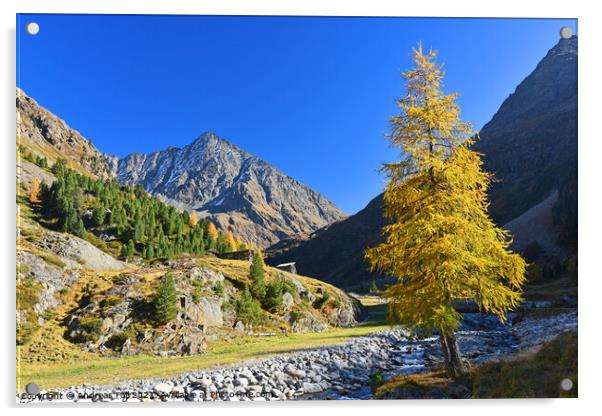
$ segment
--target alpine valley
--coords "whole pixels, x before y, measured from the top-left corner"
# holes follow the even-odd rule
[[[515,237],[511,247],[528,261],[524,301],[508,316],[510,324],[503,324],[494,316],[483,314],[473,302],[454,298],[454,308],[464,315],[456,337],[463,353],[473,366],[465,378],[452,380],[442,372],[442,350],[436,338],[387,323],[387,301],[380,292],[397,279],[370,271],[364,252],[383,241],[382,229],[391,221],[383,216],[383,194],[375,195],[365,208],[349,217],[325,197],[266,162],[209,131],[182,148],[171,147],[148,154],[134,153],[121,158],[101,152],[92,142],[18,88],[16,92],[17,126],[17,335],[17,401],[42,400],[22,394],[28,382],[69,401],[92,393],[97,401],[124,401],[120,394],[133,390],[150,394],[144,398],[128,396],[127,401],[159,401],[417,398],[522,397],[576,396],[577,389],[559,392],[559,379],[576,379],[577,279],[577,36],[560,40],[504,102],[476,138],[473,149],[482,154],[485,168],[497,178],[489,194],[491,218]]]

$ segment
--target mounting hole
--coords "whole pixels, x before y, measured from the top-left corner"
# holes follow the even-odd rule
[[[34,383],[28,383],[25,388],[26,392],[30,395],[36,395],[38,394],[40,390],[38,385]]]
[[[566,378],[562,380],[560,384],[561,389],[565,391],[569,391],[573,388],[573,384],[572,380]]]
[[[572,31],[570,27],[565,26],[560,29],[560,36],[564,39],[570,39],[572,35]]]
[[[39,32],[40,28],[38,23],[34,22],[31,22],[26,25],[26,32],[30,35],[37,35]]]

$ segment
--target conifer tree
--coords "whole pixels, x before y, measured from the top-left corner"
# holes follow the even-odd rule
[[[233,235],[232,232],[228,232],[225,239],[225,244],[227,247],[227,251],[233,251],[237,250],[237,245]]]
[[[168,273],[162,278],[153,302],[153,314],[156,322],[161,325],[165,324],[175,318],[177,314],[177,302],[175,282],[172,275]]]
[[[261,299],[265,296],[266,287],[265,286],[265,264],[261,255],[260,251],[255,251],[253,255],[252,261],[249,270],[249,274],[248,276],[251,281],[251,291],[256,298]]]
[[[213,240],[216,241],[218,240],[218,232],[216,227],[212,222],[208,222],[207,229],[207,236]]]
[[[182,236],[184,232],[184,223],[181,217],[178,217],[176,221],[176,234],[179,238],[182,237]]]
[[[140,215],[139,215],[137,216],[136,216],[134,228],[133,239],[136,241],[142,241],[144,238],[144,233],[145,231],[143,222]]]
[[[93,209],[92,214],[92,218],[94,225],[98,227],[103,225],[105,221],[106,212],[104,208],[102,207],[97,207]]]
[[[146,256],[147,260],[150,260],[154,258],[155,257],[155,253],[153,245],[152,244],[147,247],[147,251]]]
[[[245,285],[241,293],[241,295],[236,304],[237,313],[237,317],[244,322],[249,323],[258,323],[262,320],[263,314],[263,310],[261,309],[261,305],[258,300],[253,297],[248,287]]]
[[[236,241],[235,242],[237,251],[238,250],[242,250],[246,249],[246,246],[240,237],[236,237]]]
[[[125,257],[128,259],[132,258],[135,252],[135,248],[134,241],[130,239],[131,240],[128,240],[125,251]]]
[[[249,271],[249,279],[254,283],[263,283],[265,276],[265,264],[263,259],[259,251],[255,251],[252,260]]]
[[[194,211],[190,214],[189,219],[189,224],[191,227],[195,227],[197,225],[198,221],[198,217],[195,211]]]
[[[466,372],[455,337],[462,316],[454,309],[452,301],[462,298],[473,299],[482,311],[495,314],[504,322],[507,313],[521,301],[521,288],[524,282],[525,262],[520,256],[509,250],[510,238],[507,232],[497,227],[488,216],[487,190],[493,177],[483,170],[480,155],[470,149],[473,133],[469,124],[460,120],[460,109],[456,102],[457,94],[445,95],[442,89],[443,70],[436,62],[436,52],[424,53],[420,45],[413,54],[415,68],[405,73],[407,94],[396,102],[401,113],[391,119],[392,129],[389,138],[392,146],[401,149],[400,161],[382,166],[388,178],[384,199],[384,212],[392,222],[384,228],[385,242],[366,251],[366,257],[374,269],[398,277],[398,283],[386,289],[384,295],[389,298],[389,317],[405,325],[438,332],[448,373],[452,378]]]
[[[40,202],[40,181],[36,178],[34,178],[31,183],[30,186],[28,198],[30,202],[34,204]]]

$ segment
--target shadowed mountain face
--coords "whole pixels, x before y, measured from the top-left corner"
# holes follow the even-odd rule
[[[224,230],[231,230],[245,240],[265,247],[287,237],[312,232],[343,217],[344,213],[321,195],[283,173],[269,164],[211,133],[205,133],[192,143],[182,148],[170,148],[147,155],[132,154],[120,160],[116,176],[121,183],[142,185],[147,191],[179,209],[198,212],[200,217],[208,217]]]
[[[535,69],[504,102],[491,121],[484,126],[480,134],[480,140],[475,143],[474,148],[485,155],[485,169],[495,175],[498,180],[492,187],[490,194],[492,217],[500,224],[506,223],[545,199],[557,189],[567,188],[567,181],[574,183],[574,200],[576,217],[577,136],[577,36],[567,40],[562,39],[540,62]],[[558,195],[562,200],[567,195]]]
[[[366,248],[376,245],[382,241],[382,227],[387,223],[382,214],[382,194],[372,200],[365,208],[354,215],[319,230],[305,240],[285,240],[271,247],[266,253],[268,257],[268,263],[274,266],[283,263],[295,261],[297,270],[319,278],[335,285],[361,291],[369,290],[373,280],[382,279],[380,275],[370,272],[368,264],[364,261],[363,254]]]
[[[492,119],[482,130],[474,148],[484,154],[485,169],[495,174],[497,180],[490,192],[492,217],[501,226],[513,219],[512,229],[520,230],[515,237],[517,249],[536,242],[551,254],[558,253],[557,241],[571,251],[576,250],[577,210],[577,37],[559,42],[505,101]],[[377,274],[369,272],[368,265],[363,259],[365,248],[376,245],[382,240],[381,230],[386,221],[382,217],[382,195],[378,195],[365,209],[354,215],[317,232],[304,241],[282,243],[268,250],[270,264],[296,262],[299,273],[316,277],[343,287],[359,290],[370,288],[372,280],[380,278]],[[528,215],[518,218],[532,208]],[[525,226],[526,218],[531,226]],[[525,241],[517,241],[524,236]]]

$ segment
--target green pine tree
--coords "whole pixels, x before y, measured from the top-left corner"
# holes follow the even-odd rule
[[[250,267],[248,276],[251,281],[251,291],[255,298],[259,299],[263,299],[266,294],[265,275],[265,264],[261,255],[258,251],[254,252],[252,261]]]
[[[135,246],[133,240],[130,239],[127,244],[126,247],[125,254],[126,252],[126,258],[129,259],[133,257],[135,252]]]
[[[254,298],[249,289],[246,284],[237,302],[236,307],[237,313],[237,317],[246,323],[259,323],[262,319],[263,315],[263,311],[259,302]]]
[[[154,319],[157,324],[162,325],[174,319],[177,314],[177,297],[175,283],[172,275],[169,273],[162,278],[155,296],[153,300],[153,311]]]
[[[105,209],[102,207],[95,207],[92,212],[92,220],[94,224],[94,225],[98,227],[103,225],[105,221]]]

